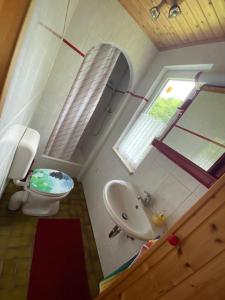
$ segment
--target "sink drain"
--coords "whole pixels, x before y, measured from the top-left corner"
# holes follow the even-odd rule
[[[128,220],[128,217],[126,213],[122,213],[122,217],[124,220]]]

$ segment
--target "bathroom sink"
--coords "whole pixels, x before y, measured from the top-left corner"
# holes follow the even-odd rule
[[[143,240],[147,240],[153,238],[152,226],[147,216],[145,211],[142,206],[142,203],[137,199],[138,195],[133,186],[129,183],[125,181],[119,180],[112,180],[107,183],[104,187],[103,192],[103,197],[106,208],[111,217],[116,224],[124,231],[129,235],[136,238]]]

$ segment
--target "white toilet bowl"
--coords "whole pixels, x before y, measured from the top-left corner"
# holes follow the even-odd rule
[[[10,199],[8,207],[11,210],[15,211],[22,207],[23,214],[37,216],[50,216],[55,214],[59,211],[60,200],[67,196],[74,186],[74,182],[70,176],[60,171],[49,169],[36,169],[30,172],[38,147],[40,139],[40,135],[36,130],[22,126],[24,130],[24,133],[17,147],[11,167],[9,171],[8,178],[13,180],[15,184],[24,187],[24,191],[20,191],[13,194]],[[22,127],[18,125],[20,129]]]
[[[66,197],[74,187],[74,182],[70,176],[62,172],[56,170],[48,169],[35,169],[28,177],[24,185],[24,191],[20,191],[13,194],[10,199],[8,208],[11,210],[17,210],[22,207],[22,212],[27,215],[36,216],[51,216],[56,214],[59,210],[60,200]],[[21,184],[21,180],[19,183]]]

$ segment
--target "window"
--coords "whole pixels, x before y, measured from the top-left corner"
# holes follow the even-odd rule
[[[210,187],[219,178],[225,173],[225,120],[224,116],[225,104],[225,86],[213,85],[209,84],[203,84],[200,88],[185,105],[182,114],[173,123],[167,131],[158,140],[157,138],[153,140],[152,145],[186,171],[207,187]]]
[[[154,138],[160,136],[167,128],[172,119],[176,113],[178,107],[181,106],[187,97],[194,88],[196,83],[192,80],[167,79],[164,83],[160,85],[157,92],[150,105],[147,105],[132,125],[127,128],[119,140],[113,148],[119,157],[131,173],[136,169],[146,156],[152,147],[151,144]]]

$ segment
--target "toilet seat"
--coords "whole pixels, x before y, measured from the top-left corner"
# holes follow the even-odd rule
[[[9,204],[9,210],[18,210],[21,206],[22,211],[25,215],[36,216],[42,217],[55,215],[59,210],[60,205],[60,201],[68,195],[74,186],[73,178],[64,173],[56,170],[48,169],[36,169],[28,176],[24,186],[24,191],[19,191],[13,194],[10,199]]]
[[[68,175],[64,173],[57,170],[49,169],[38,168],[38,169],[33,170],[31,176],[28,177],[28,180],[27,187],[31,192],[36,193],[40,195],[57,198],[55,197],[61,197],[66,195],[73,189],[74,185],[73,179]]]
[[[27,178],[25,184],[23,184],[24,188],[24,191],[19,191],[13,194],[10,199],[9,204],[9,209],[15,211],[21,207],[22,211],[25,215],[36,216],[42,217],[55,215],[59,210],[60,205],[60,201],[68,195],[74,186],[73,179],[65,173],[50,169],[35,169]]]

